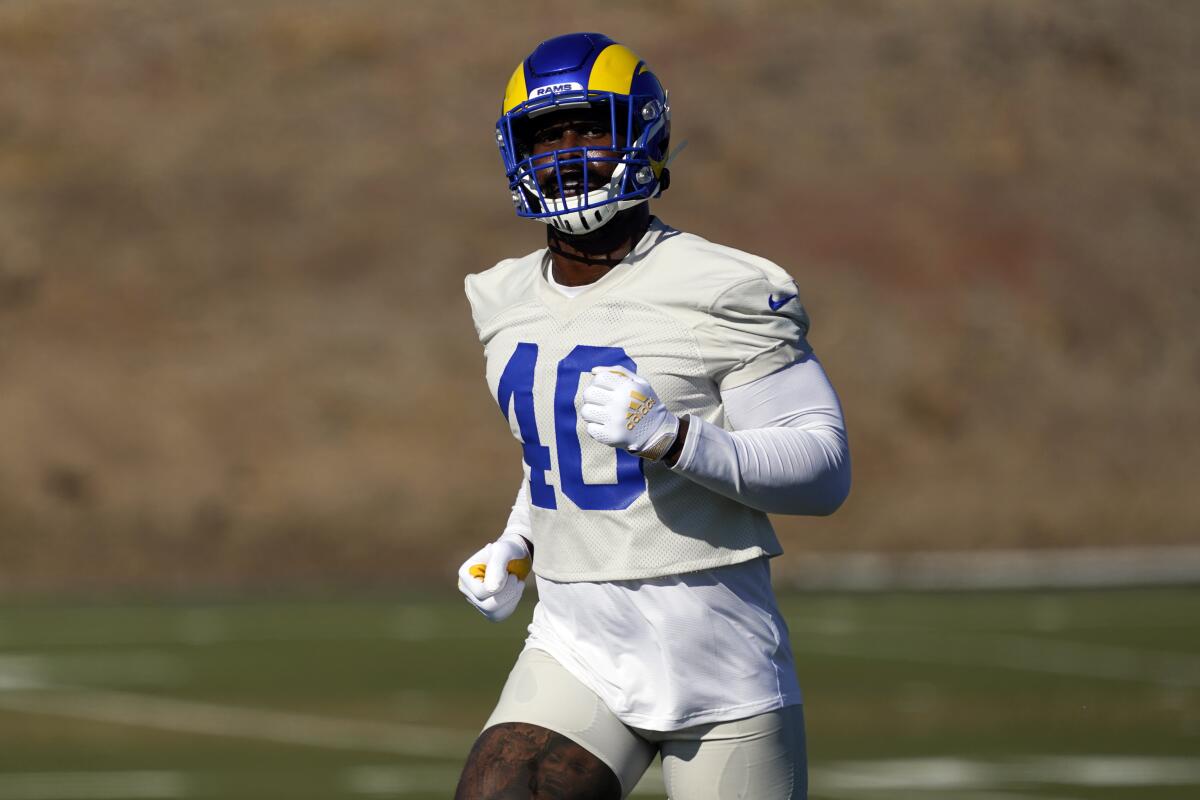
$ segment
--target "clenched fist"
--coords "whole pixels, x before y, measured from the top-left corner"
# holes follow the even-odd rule
[[[580,416],[586,423],[587,433],[595,440],[609,446],[622,449],[651,461],[658,461],[668,451],[678,435],[680,422],[663,404],[649,383],[636,374],[621,366],[609,366],[592,368],[593,380],[583,393]]]

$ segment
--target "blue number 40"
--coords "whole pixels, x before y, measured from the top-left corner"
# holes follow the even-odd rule
[[[623,450],[615,449],[617,483],[590,484],[584,481],[575,400],[580,375],[598,366],[621,365],[636,373],[636,364],[621,348],[578,345],[558,363],[554,399],[555,442],[558,456],[560,488],[579,508],[589,510],[620,510],[626,508],[645,491],[645,480],[640,459]],[[541,443],[535,419],[533,389],[538,350],[537,344],[522,342],[517,345],[500,378],[497,393],[497,401],[506,418],[515,409],[525,463],[530,467],[529,489],[531,502],[540,508],[555,509],[557,505],[554,488],[546,483],[545,474],[551,467],[551,448]]]

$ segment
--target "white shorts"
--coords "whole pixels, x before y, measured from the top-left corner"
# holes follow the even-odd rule
[[[541,650],[526,649],[517,660],[485,729],[504,722],[530,723],[555,731],[587,749],[612,769],[620,781],[623,797],[629,795],[656,755],[661,754],[666,789],[672,800],[731,800],[744,797],[759,800],[802,800],[807,797],[807,772],[803,706],[793,705],[740,720],[702,725],[663,733],[630,727],[621,722],[594,692],[575,678],[552,657]]]

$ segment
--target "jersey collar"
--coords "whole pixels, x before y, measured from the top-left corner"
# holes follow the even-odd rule
[[[573,297],[565,296],[550,284],[548,277],[551,262],[549,249],[543,249],[538,260],[538,275],[536,279],[537,296],[553,315],[561,319],[575,316],[598,302],[637,271],[639,265],[662,239],[674,230],[656,217],[652,215],[646,232],[626,257],[597,281],[586,286],[583,291]]]

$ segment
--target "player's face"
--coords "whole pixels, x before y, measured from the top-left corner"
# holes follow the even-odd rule
[[[587,191],[594,191],[605,186],[616,168],[620,155],[609,148],[613,145],[610,116],[607,109],[580,108],[557,111],[536,119],[530,142],[530,152],[532,156],[572,148],[586,148]],[[576,155],[561,161],[556,175],[553,157],[533,160],[540,188],[548,198],[577,195],[584,191],[585,162]],[[559,174],[562,180],[561,192],[559,184]]]

